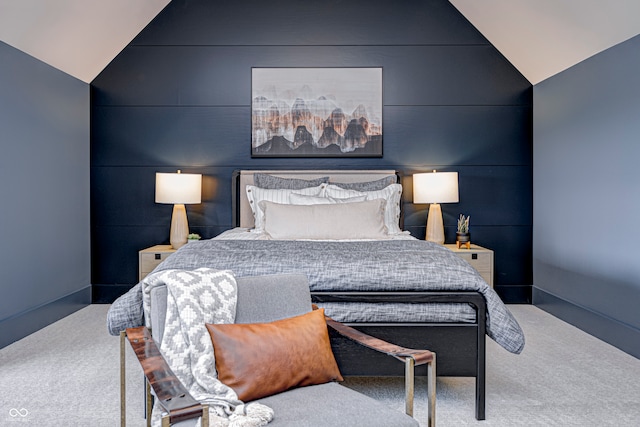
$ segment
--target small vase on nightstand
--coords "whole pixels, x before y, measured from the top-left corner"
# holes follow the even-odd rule
[[[462,243],[465,243],[470,241],[470,233],[463,233],[457,232],[456,235],[456,241],[458,241]]]
[[[466,246],[469,250],[470,246],[470,233],[466,233],[456,232],[456,243],[458,248],[462,247],[460,246]]]

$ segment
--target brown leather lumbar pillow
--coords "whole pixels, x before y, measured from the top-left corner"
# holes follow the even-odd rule
[[[332,352],[323,308],[303,315],[268,323],[256,324],[205,324],[211,336],[214,349],[216,368],[219,380],[236,391],[239,399],[246,402],[285,391],[290,388],[343,380]]]

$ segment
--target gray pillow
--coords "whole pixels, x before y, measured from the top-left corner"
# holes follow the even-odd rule
[[[271,175],[256,173],[254,176],[254,182],[255,186],[266,189],[284,189],[295,190],[318,186],[324,183],[329,183],[329,177],[323,177],[310,180],[291,178],[283,178]]]
[[[381,190],[392,184],[397,183],[397,177],[393,176],[389,176],[378,180],[366,182],[344,183],[334,182],[330,183],[341,188],[358,191],[376,191]]]

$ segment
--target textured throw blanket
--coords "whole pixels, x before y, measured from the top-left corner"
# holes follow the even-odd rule
[[[237,295],[236,280],[231,272],[202,268],[190,271],[180,270],[165,270],[147,276],[142,283],[143,302],[147,320],[149,316],[149,294],[154,287],[165,285],[168,291],[165,327],[160,349],[172,370],[194,398],[199,401],[210,405],[210,425],[224,427],[256,427],[265,425],[273,419],[273,410],[259,403],[242,404],[234,390],[219,381],[216,374],[213,346],[204,323],[233,323],[235,318]],[[153,412],[152,424],[159,427],[162,409],[156,400]]]
[[[387,292],[410,291],[477,291],[483,295],[487,304],[487,334],[505,349],[513,353],[521,353],[525,343],[524,335],[518,323],[496,293],[468,263],[443,246],[420,240],[350,241],[352,242],[235,240],[212,239],[185,245],[159,265],[155,271],[170,269],[192,269],[203,267],[232,270],[236,277],[283,273],[301,273],[307,275],[311,291],[380,291]],[[109,315],[108,322],[110,333],[117,335],[122,326],[141,321],[140,289],[134,288],[113,304]],[[464,304],[446,304],[444,318],[460,318]],[[326,307],[327,314],[341,322],[330,309]],[[402,318],[394,321],[406,322],[411,320]],[[355,304],[353,310],[362,310]],[[462,319],[468,315],[462,312]]]

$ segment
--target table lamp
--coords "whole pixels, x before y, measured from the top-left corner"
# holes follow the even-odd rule
[[[430,203],[427,222],[425,240],[443,244],[445,240],[442,214],[440,203],[456,203],[459,201],[458,188],[458,172],[436,172],[435,170],[431,173],[421,173],[413,175],[413,204]]]
[[[183,174],[179,169],[176,173],[156,173],[156,184],[155,203],[174,204],[172,215],[170,235],[170,243],[173,248],[177,249],[186,244],[189,231],[187,218],[185,204],[194,204],[201,203],[201,196],[202,174]]]

